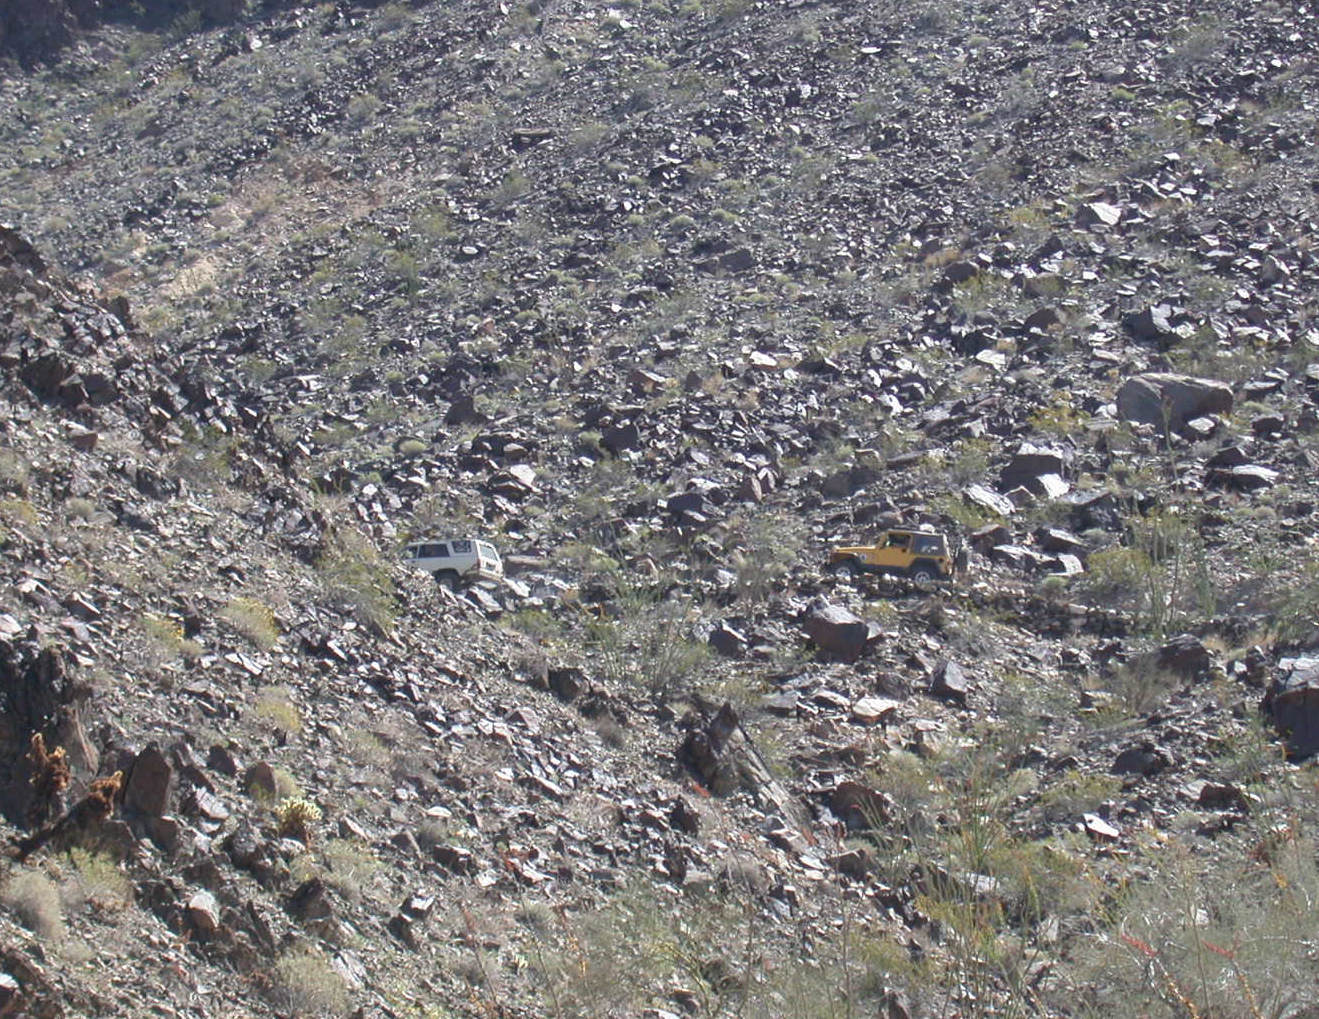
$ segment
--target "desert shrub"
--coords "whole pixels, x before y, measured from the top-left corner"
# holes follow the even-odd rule
[[[592,720],[590,724],[592,729],[599,737],[604,744],[614,749],[621,749],[626,745],[627,739],[626,728],[610,715],[604,714]]]
[[[346,118],[353,124],[362,125],[374,119],[382,106],[381,99],[369,93],[361,93],[349,100],[346,110]]]
[[[1107,685],[1117,699],[1117,706],[1130,715],[1142,715],[1151,712],[1164,702],[1184,682],[1179,676],[1158,666],[1156,661],[1142,657],[1126,664],[1115,670]]]
[[[111,857],[79,848],[73,848],[68,857],[73,869],[69,890],[77,899],[102,911],[120,910],[132,905],[134,898],[132,882]]]
[[[982,481],[987,475],[994,446],[989,440],[971,438],[958,440],[951,451],[951,456],[946,465],[948,477],[957,485],[966,485]]]
[[[592,619],[588,624],[586,634],[587,647],[606,675],[612,680],[646,690],[656,696],[673,696],[689,689],[702,671],[710,656],[709,646],[695,635],[691,607],[685,601],[667,597],[661,585],[636,583],[619,575],[612,579],[612,596],[604,606],[601,618]]]
[[[443,845],[451,839],[453,832],[453,822],[448,819],[429,817],[418,826],[415,837],[419,845],[424,851],[428,852],[436,846]]]
[[[279,686],[262,688],[253,707],[254,714],[291,736],[302,732],[302,723],[301,714],[287,687]]]
[[[595,1016],[638,1013],[649,992],[676,976],[679,968],[675,953],[685,947],[690,954],[724,939],[694,939],[685,945],[681,943],[691,931],[691,921],[683,919],[673,905],[646,891],[628,891],[617,896],[606,906],[566,921],[560,942],[546,946],[542,959],[543,979],[555,1007],[571,1015]]]
[[[144,612],[139,621],[143,632],[147,640],[148,652],[151,657],[161,661],[181,657],[193,658],[201,653],[201,646],[196,642],[185,638],[182,626],[173,620]]]
[[[1045,814],[1051,821],[1074,820],[1085,812],[1092,812],[1103,802],[1118,793],[1123,785],[1119,777],[1103,774],[1083,773],[1073,769],[1049,786],[1040,796],[1039,803]]]
[[[405,250],[395,250],[388,253],[384,260],[386,269],[397,279],[408,297],[415,297],[421,288],[423,280],[421,265],[413,252]]]
[[[326,842],[322,854],[327,870],[324,880],[347,900],[355,902],[361,899],[364,883],[379,871],[381,864],[368,847],[350,840],[337,839]]]
[[[1059,393],[1048,405],[1042,407],[1030,416],[1029,422],[1033,430],[1048,437],[1071,438],[1084,431],[1088,417],[1076,408],[1068,396]]]
[[[517,631],[539,641],[549,641],[562,635],[564,631],[564,624],[547,610],[534,608],[523,608],[505,617],[508,624]]]
[[[376,547],[360,532],[350,527],[332,525],[326,529],[322,552],[315,564],[324,584],[326,595],[333,601],[351,609],[359,620],[380,634],[388,634],[392,629],[397,609],[396,596],[388,565]]]
[[[212,488],[227,481],[230,476],[232,459],[237,445],[235,438],[213,428],[199,429],[189,429],[185,431],[184,442],[174,454],[171,464],[174,473],[198,487]]]
[[[346,735],[350,757],[359,764],[383,769],[390,763],[391,755],[388,746],[380,736],[368,729],[356,728],[348,731]]]
[[[380,19],[382,27],[385,31],[394,31],[407,26],[413,19],[414,15],[404,3],[389,3],[380,9]]]
[[[96,506],[94,501],[86,498],[74,497],[66,500],[64,506],[65,512],[68,519],[84,522],[92,521],[96,513]]]
[[[887,806],[864,835],[875,845],[875,859],[885,883],[911,881],[917,892],[917,908],[937,921],[943,931],[939,953],[923,973],[891,973],[910,992],[956,1006],[966,1015],[1012,1014],[996,1011],[1004,1002],[1021,1002],[1031,967],[1045,949],[1038,936],[1043,928],[1075,922],[1093,910],[1104,887],[1090,878],[1081,856],[1055,839],[1033,839],[1015,830],[1020,796],[1034,785],[1035,775],[1015,767],[1021,744],[1017,734],[996,730],[978,730],[966,741],[922,757],[896,750],[883,757],[870,784],[887,794]]]
[[[27,461],[12,450],[0,450],[0,488],[7,492],[23,496],[27,493],[30,481],[31,469]]]
[[[1114,547],[1096,552],[1089,557],[1084,587],[1097,600],[1129,601],[1142,579],[1152,566],[1147,556],[1138,550],[1121,546]]]
[[[250,784],[247,791],[258,802],[272,804],[280,800],[297,799],[303,796],[301,788],[292,774],[285,767],[275,767],[271,769],[272,775],[273,787],[257,783]]]
[[[738,596],[753,605],[762,603],[780,588],[805,543],[805,529],[797,517],[781,513],[763,514],[730,520],[730,533],[726,543],[736,549],[730,560],[737,577]]]
[[[309,800],[299,797],[282,799],[275,810],[277,830],[281,837],[294,838],[309,845],[314,837],[316,823],[320,821],[322,814],[318,806]]]
[[[990,517],[986,511],[979,506],[958,495],[946,494],[931,498],[930,505],[932,512],[951,520],[960,528],[966,531],[972,531],[990,522]]]
[[[7,497],[0,499],[0,521],[6,522],[16,525],[25,525],[29,526],[37,524],[39,520],[39,515],[34,505],[26,499]]]
[[[1133,1014],[1132,1009],[1153,1019],[1216,1016],[1244,1019],[1265,1016],[1301,1016],[1319,994],[1319,966],[1316,962],[1315,941],[1319,888],[1314,845],[1294,827],[1283,826],[1270,837],[1252,845],[1234,840],[1203,856],[1175,846],[1145,857],[1149,877],[1130,885],[1104,924],[1080,944],[1076,960],[1083,1000],[1068,1003],[1099,1019]]]
[[[1161,513],[1129,520],[1123,544],[1091,554],[1082,586],[1091,596],[1134,613],[1138,627],[1154,637],[1162,637],[1174,628],[1213,615],[1218,595],[1203,541],[1193,523],[1172,513]]]
[[[1286,642],[1297,642],[1308,645],[1314,644],[1319,625],[1319,579],[1310,579],[1295,586],[1289,586],[1271,599],[1270,609],[1266,614],[1271,621],[1270,628],[1277,639]],[[1313,563],[1309,563],[1301,575],[1307,578],[1319,578],[1319,572]]]
[[[41,872],[22,868],[11,873],[0,890],[0,901],[17,916],[22,923],[41,938],[53,941],[60,939],[65,932],[59,890],[52,880]]]
[[[300,945],[282,955],[272,967],[270,983],[271,996],[275,1004],[297,1016],[341,1016],[347,1012],[351,1004],[347,985],[344,979],[328,962],[321,953],[310,947]]]
[[[272,610],[258,599],[247,597],[233,598],[220,613],[236,630],[250,641],[256,649],[267,650],[275,645],[279,636],[279,628]]]

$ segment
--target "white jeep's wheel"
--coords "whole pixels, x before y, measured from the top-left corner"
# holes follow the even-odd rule
[[[453,570],[440,570],[435,575],[436,581],[443,587],[451,591],[457,591],[460,586],[460,578],[457,572]]]

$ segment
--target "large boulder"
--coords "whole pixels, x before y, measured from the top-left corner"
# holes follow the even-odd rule
[[[1227,414],[1232,411],[1234,400],[1231,388],[1222,382],[1171,373],[1147,373],[1130,378],[1119,388],[1116,398],[1118,416],[1124,420],[1179,432],[1193,419],[1214,414]]]
[[[969,682],[962,668],[955,662],[950,659],[944,659],[936,667],[931,677],[929,691],[932,696],[966,706],[969,691]]]
[[[791,794],[767,769],[762,755],[743,726],[732,705],[726,702],[716,710],[708,711],[714,705],[702,704],[684,720],[686,732],[678,751],[678,758],[712,794],[719,796],[729,795],[740,790],[748,792],[762,808],[774,812],[792,828],[800,830],[806,826],[807,819]]]
[[[1294,757],[1308,757],[1319,751],[1319,658],[1284,659],[1280,664],[1280,670],[1264,699],[1265,710],[1270,713],[1274,724],[1287,741],[1288,754]]]
[[[36,276],[44,276],[47,270],[46,264],[29,240],[10,225],[0,222],[0,267],[17,266],[27,270]],[[4,19],[8,16],[5,8],[0,8],[0,33],[4,32]],[[4,35],[0,34],[0,49],[4,48]]]
[[[1022,443],[1000,471],[1000,491],[1009,491],[1019,486],[1032,487],[1040,478],[1051,475],[1062,477],[1070,467],[1071,453],[1066,450],[1035,446],[1029,443]]]
[[[821,601],[812,606],[805,619],[805,628],[808,638],[825,653],[849,662],[854,662],[860,657],[869,642],[880,634],[877,625],[866,621],[844,608]]]
[[[173,768],[155,743],[151,743],[137,754],[127,775],[124,791],[125,806],[148,817],[160,817],[168,808],[173,785]]]
[[[1155,655],[1158,666],[1186,678],[1192,678],[1205,672],[1213,663],[1212,653],[1202,640],[1191,634],[1182,634],[1173,637],[1160,647]]]

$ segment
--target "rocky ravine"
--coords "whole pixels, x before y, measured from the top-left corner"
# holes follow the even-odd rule
[[[475,4],[295,8],[168,40],[116,24],[83,31],[51,68],[7,72],[0,175],[15,221],[0,232],[3,413],[0,794],[14,850],[3,883],[0,1014],[720,1015],[1305,1014],[1315,996],[1309,755],[1316,748],[1313,549],[1315,392],[1315,14],[1297,5],[912,4],[908,8],[562,3],[502,10]],[[822,573],[826,550],[894,523],[938,525],[968,544],[968,575],[936,595]],[[510,558],[509,584],[451,594],[393,561],[406,534],[488,533]]]

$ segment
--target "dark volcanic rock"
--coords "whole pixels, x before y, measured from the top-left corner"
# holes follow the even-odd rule
[[[1231,388],[1222,382],[1168,373],[1150,373],[1130,378],[1120,387],[1117,394],[1117,413],[1124,420],[1153,425],[1161,430],[1165,425],[1172,431],[1181,431],[1190,419],[1212,414],[1230,414],[1234,402]]]
[[[1000,488],[1005,492],[1019,486],[1028,486],[1043,476],[1050,475],[1061,477],[1067,470],[1070,458],[1064,451],[1040,447],[1025,443],[1020,446],[1000,472]]]
[[[1280,664],[1280,673],[1265,696],[1264,705],[1280,733],[1286,738],[1289,753],[1296,757],[1307,757],[1319,752],[1319,660],[1308,658],[1288,660]]]
[[[878,636],[879,629],[874,623],[869,623],[842,607],[821,602],[809,610],[805,620],[805,628],[808,638],[826,653],[849,662],[857,661],[869,642]]]
[[[849,830],[862,830],[875,828],[888,821],[895,812],[890,798],[882,792],[858,782],[849,780],[839,783],[830,796],[829,809],[837,817],[844,822]]]
[[[945,658],[935,669],[931,677],[929,691],[933,696],[952,701],[965,707],[970,688],[969,682],[962,668],[956,662]]]
[[[172,786],[173,770],[165,756],[154,743],[142,750],[136,757],[126,777],[124,796],[125,807],[140,812],[149,817],[158,817],[167,811]]]
[[[1199,638],[1191,634],[1182,634],[1172,638],[1157,650],[1157,660],[1160,667],[1177,673],[1186,677],[1196,676],[1208,669],[1212,662],[1211,652]]]
[[[1111,768],[1112,774],[1123,775],[1132,774],[1146,776],[1154,774],[1166,768],[1172,763],[1170,755],[1164,750],[1156,746],[1151,742],[1145,741],[1137,746],[1129,748],[1119,753]]]
[[[39,647],[28,641],[11,642],[0,640],[0,721],[0,811],[18,823],[24,822],[34,801],[33,764],[30,754],[34,735],[41,735],[47,752],[63,754],[70,765],[86,768],[96,754],[88,747],[82,730],[79,705],[88,692],[72,679],[70,658],[61,648],[50,645]]]
[[[28,65],[43,61],[53,56],[73,40],[77,27],[77,22],[66,0],[7,0],[0,8],[0,52],[9,52]]]
[[[1278,483],[1279,472],[1270,468],[1253,464],[1246,464],[1225,468],[1216,468],[1206,471],[1205,484],[1232,489],[1243,492],[1259,491],[1271,488]]]
[[[1161,304],[1148,307],[1126,318],[1125,325],[1137,340],[1170,342],[1177,335],[1170,320],[1175,310],[1166,305]]]

